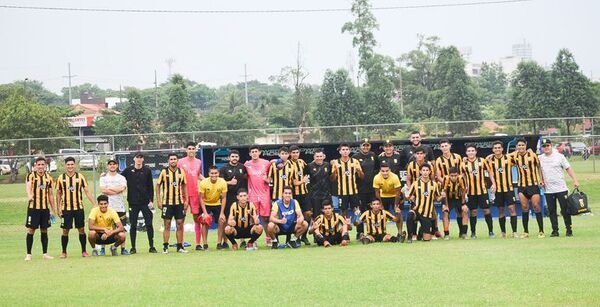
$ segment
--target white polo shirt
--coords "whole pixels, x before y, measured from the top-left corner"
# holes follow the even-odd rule
[[[108,173],[100,178],[100,188],[110,188],[122,186],[127,186],[127,182],[125,177],[117,173],[113,176]],[[109,201],[109,207],[118,212],[125,212],[125,208],[124,197],[123,192],[113,195],[108,195]]]
[[[545,185],[545,193],[556,193],[568,191],[568,188],[565,180],[564,171],[565,170],[571,167],[569,163],[565,157],[554,149],[553,148],[552,154],[548,155],[544,153],[539,156],[540,164],[543,177]]]

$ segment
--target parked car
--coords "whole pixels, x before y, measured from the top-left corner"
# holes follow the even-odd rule
[[[60,149],[59,152],[59,156],[56,158],[63,160],[68,157],[70,156],[71,157],[77,158],[81,156],[87,155],[87,152],[81,149]]]
[[[97,168],[98,164],[98,157],[95,158],[93,155],[85,155],[87,156],[82,156],[79,162],[79,168],[82,169],[90,169]]]
[[[0,160],[0,175],[10,174],[11,170],[11,166],[8,164],[8,160]]]
[[[587,145],[585,143],[581,142],[572,142],[571,145],[573,155],[582,155],[585,150],[587,149]]]

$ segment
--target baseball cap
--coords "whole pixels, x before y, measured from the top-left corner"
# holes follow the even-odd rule
[[[543,146],[552,145],[552,143],[550,139],[544,139],[543,138],[542,143],[541,145]]]
[[[118,162],[114,159],[109,159],[107,162],[107,164],[109,164],[113,163],[118,164]]]
[[[144,157],[144,154],[141,152],[139,151],[135,153],[134,157]]]
[[[365,138],[361,144],[362,145],[371,145],[368,139],[369,138]]]
[[[391,140],[386,140],[383,145],[386,146],[393,146],[393,144]]]

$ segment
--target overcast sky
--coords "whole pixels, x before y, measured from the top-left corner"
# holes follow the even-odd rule
[[[281,68],[294,63],[298,41],[301,45],[303,62],[310,74],[308,82],[320,84],[325,70],[345,67],[356,58],[350,35],[341,33],[342,24],[353,19],[349,12],[244,14],[182,14],[40,11],[0,8],[0,84],[26,78],[40,80],[51,90],[57,92],[66,85],[67,63],[71,63],[74,85],[86,82],[95,83],[105,88],[118,89],[119,85],[144,88],[153,86],[154,70],[158,72],[159,82],[163,82],[168,76],[167,58],[174,58],[173,70],[192,80],[214,86],[243,81],[244,63],[248,68],[249,78],[267,82],[269,76],[277,74]],[[416,46],[418,33],[440,36],[441,44],[472,48],[472,61],[493,61],[511,54],[511,45],[526,40],[532,45],[534,59],[543,65],[551,65],[560,47],[572,50],[582,71],[597,80],[600,76],[599,44],[600,22],[600,1],[576,0],[534,0],[527,2],[459,7],[447,7],[374,11],[381,28],[376,34],[378,44],[377,51],[396,58]],[[51,0],[39,1],[17,0],[0,0],[0,5],[18,5],[126,9],[213,10],[305,9],[350,7],[351,0],[257,1],[242,0],[196,1],[118,1],[114,0],[96,1]],[[478,0],[373,0],[373,7],[472,2]]]

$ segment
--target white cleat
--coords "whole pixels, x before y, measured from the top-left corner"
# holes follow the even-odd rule
[[[50,255],[46,253],[42,255],[43,259],[46,260],[51,260],[55,258],[51,256]]]
[[[31,261],[32,259],[32,255],[31,254],[27,254],[24,260],[27,261]]]

